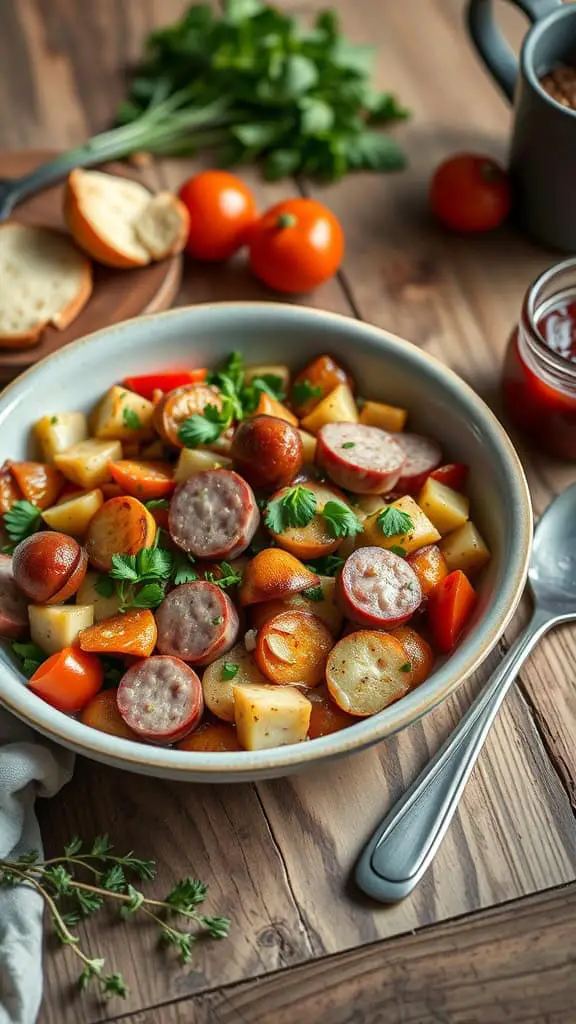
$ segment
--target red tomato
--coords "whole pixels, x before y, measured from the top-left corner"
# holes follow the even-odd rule
[[[165,372],[126,378],[123,382],[125,387],[149,400],[153,400],[155,392],[159,391],[165,393],[185,385],[204,382],[208,371],[204,368],[200,369]]]
[[[511,207],[511,189],[509,179],[505,171],[490,157],[470,154],[459,154],[444,161],[437,169],[432,179],[429,198],[432,211],[441,223],[455,231],[470,233],[488,231],[500,225],[508,215]]]
[[[94,654],[86,653],[75,647],[67,647],[51,656],[39,667],[29,680],[29,688],[37,695],[59,710],[66,712],[79,711],[92,699],[101,688],[103,681],[103,667],[99,658]]]
[[[476,601],[476,594],[464,573],[460,570],[456,570],[444,578],[435,588],[429,597],[428,609],[429,621],[434,646],[439,653],[449,653],[454,647],[471,614]]]
[[[310,291],[333,276],[340,266],[344,252],[344,235],[340,223],[332,212],[318,202],[309,199],[295,198],[278,203],[267,211],[251,230],[249,242],[249,253],[252,270],[263,282],[276,291],[288,293],[300,293]]]
[[[214,262],[226,260],[236,252],[246,241],[249,227],[256,220],[257,212],[254,196],[242,180],[225,171],[206,171],[189,178],[180,188],[179,197],[188,209],[190,216],[190,228],[186,249],[189,254],[199,260]]]
[[[447,486],[457,491],[461,491],[465,485],[468,475],[469,469],[468,464],[458,463],[446,464],[439,467],[432,472],[430,476]]]

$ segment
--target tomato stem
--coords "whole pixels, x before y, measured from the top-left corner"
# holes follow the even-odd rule
[[[295,215],[287,212],[278,215],[276,222],[276,227],[284,229],[285,228],[294,227],[297,223],[297,219]]]

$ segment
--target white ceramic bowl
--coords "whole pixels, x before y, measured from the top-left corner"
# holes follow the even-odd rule
[[[530,497],[522,467],[507,435],[490,410],[464,382],[442,364],[409,343],[376,328],[351,319],[296,306],[267,303],[225,303],[184,308],[123,323],[81,339],[35,366],[6,388],[0,397],[0,459],[21,459],[31,454],[31,424],[42,415],[77,409],[88,410],[111,384],[126,376],[170,367],[214,365],[233,348],[241,350],[247,362],[287,362],[299,368],[316,354],[327,352],[344,361],[354,374],[360,394],[409,408],[411,428],[435,436],[443,443],[447,459],[471,464],[470,489],[475,517],[494,555],[479,589],[479,600],[474,619],[454,654],[439,665],[425,683],[382,712],[340,732],[307,743],[252,753],[209,753],[187,752],[136,743],[99,732],[56,710],[29,691],[8,650],[0,649],[0,701],[20,718],[58,742],[89,757],[137,772],[192,781],[236,781],[277,776],[374,744],[419,718],[450,694],[475,670],[500,638],[515,609],[525,582],[532,532]]]

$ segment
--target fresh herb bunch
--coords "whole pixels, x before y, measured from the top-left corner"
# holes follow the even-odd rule
[[[98,912],[107,904],[117,904],[121,918],[127,920],[138,914],[151,920],[159,930],[159,941],[176,948],[182,963],[191,962],[194,944],[202,935],[220,940],[228,935],[229,918],[203,915],[198,909],[208,895],[205,883],[189,877],[180,880],[162,900],[150,899],[132,883],[136,880],[147,881],[154,879],[156,873],[155,862],[137,857],[131,852],[122,856],[116,855],[107,836],[103,835],[96,838],[90,849],[76,836],[65,847],[61,856],[44,860],[34,851],[13,861],[0,859],[0,888],[27,884],[41,895],[50,914],[55,934],[63,944],[68,945],[83,965],[78,984],[82,990],[95,981],[103,997],[128,995],[128,987],[119,972],[104,973],[105,959],[100,957],[91,957],[82,949],[79,937],[73,930],[81,920]],[[185,918],[195,926],[193,931],[177,928],[173,920],[178,916]]]
[[[159,155],[190,155],[205,147],[215,149],[221,166],[262,161],[266,178],[274,180],[298,173],[332,181],[355,169],[383,171],[403,169],[406,160],[396,141],[370,127],[402,120],[409,114],[391,93],[375,91],[370,86],[374,48],[350,43],[342,34],[335,11],[320,11],[312,28],[303,27],[296,18],[258,0],[225,0],[222,14],[207,4],[192,5],[180,20],[152,33],[146,43],[146,56],[117,115],[120,127],[99,137],[108,147],[117,140],[116,157],[140,148]]]

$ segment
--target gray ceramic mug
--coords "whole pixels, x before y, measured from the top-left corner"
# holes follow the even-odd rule
[[[470,35],[483,61],[509,100],[515,103],[515,118],[509,164],[513,184],[516,219],[527,232],[542,243],[572,253],[576,253],[576,111],[564,107],[549,96],[538,81],[557,64],[576,65],[576,3],[563,4],[560,0],[511,0],[534,22],[524,41],[518,62],[494,21],[492,0],[470,0],[467,15]]]

